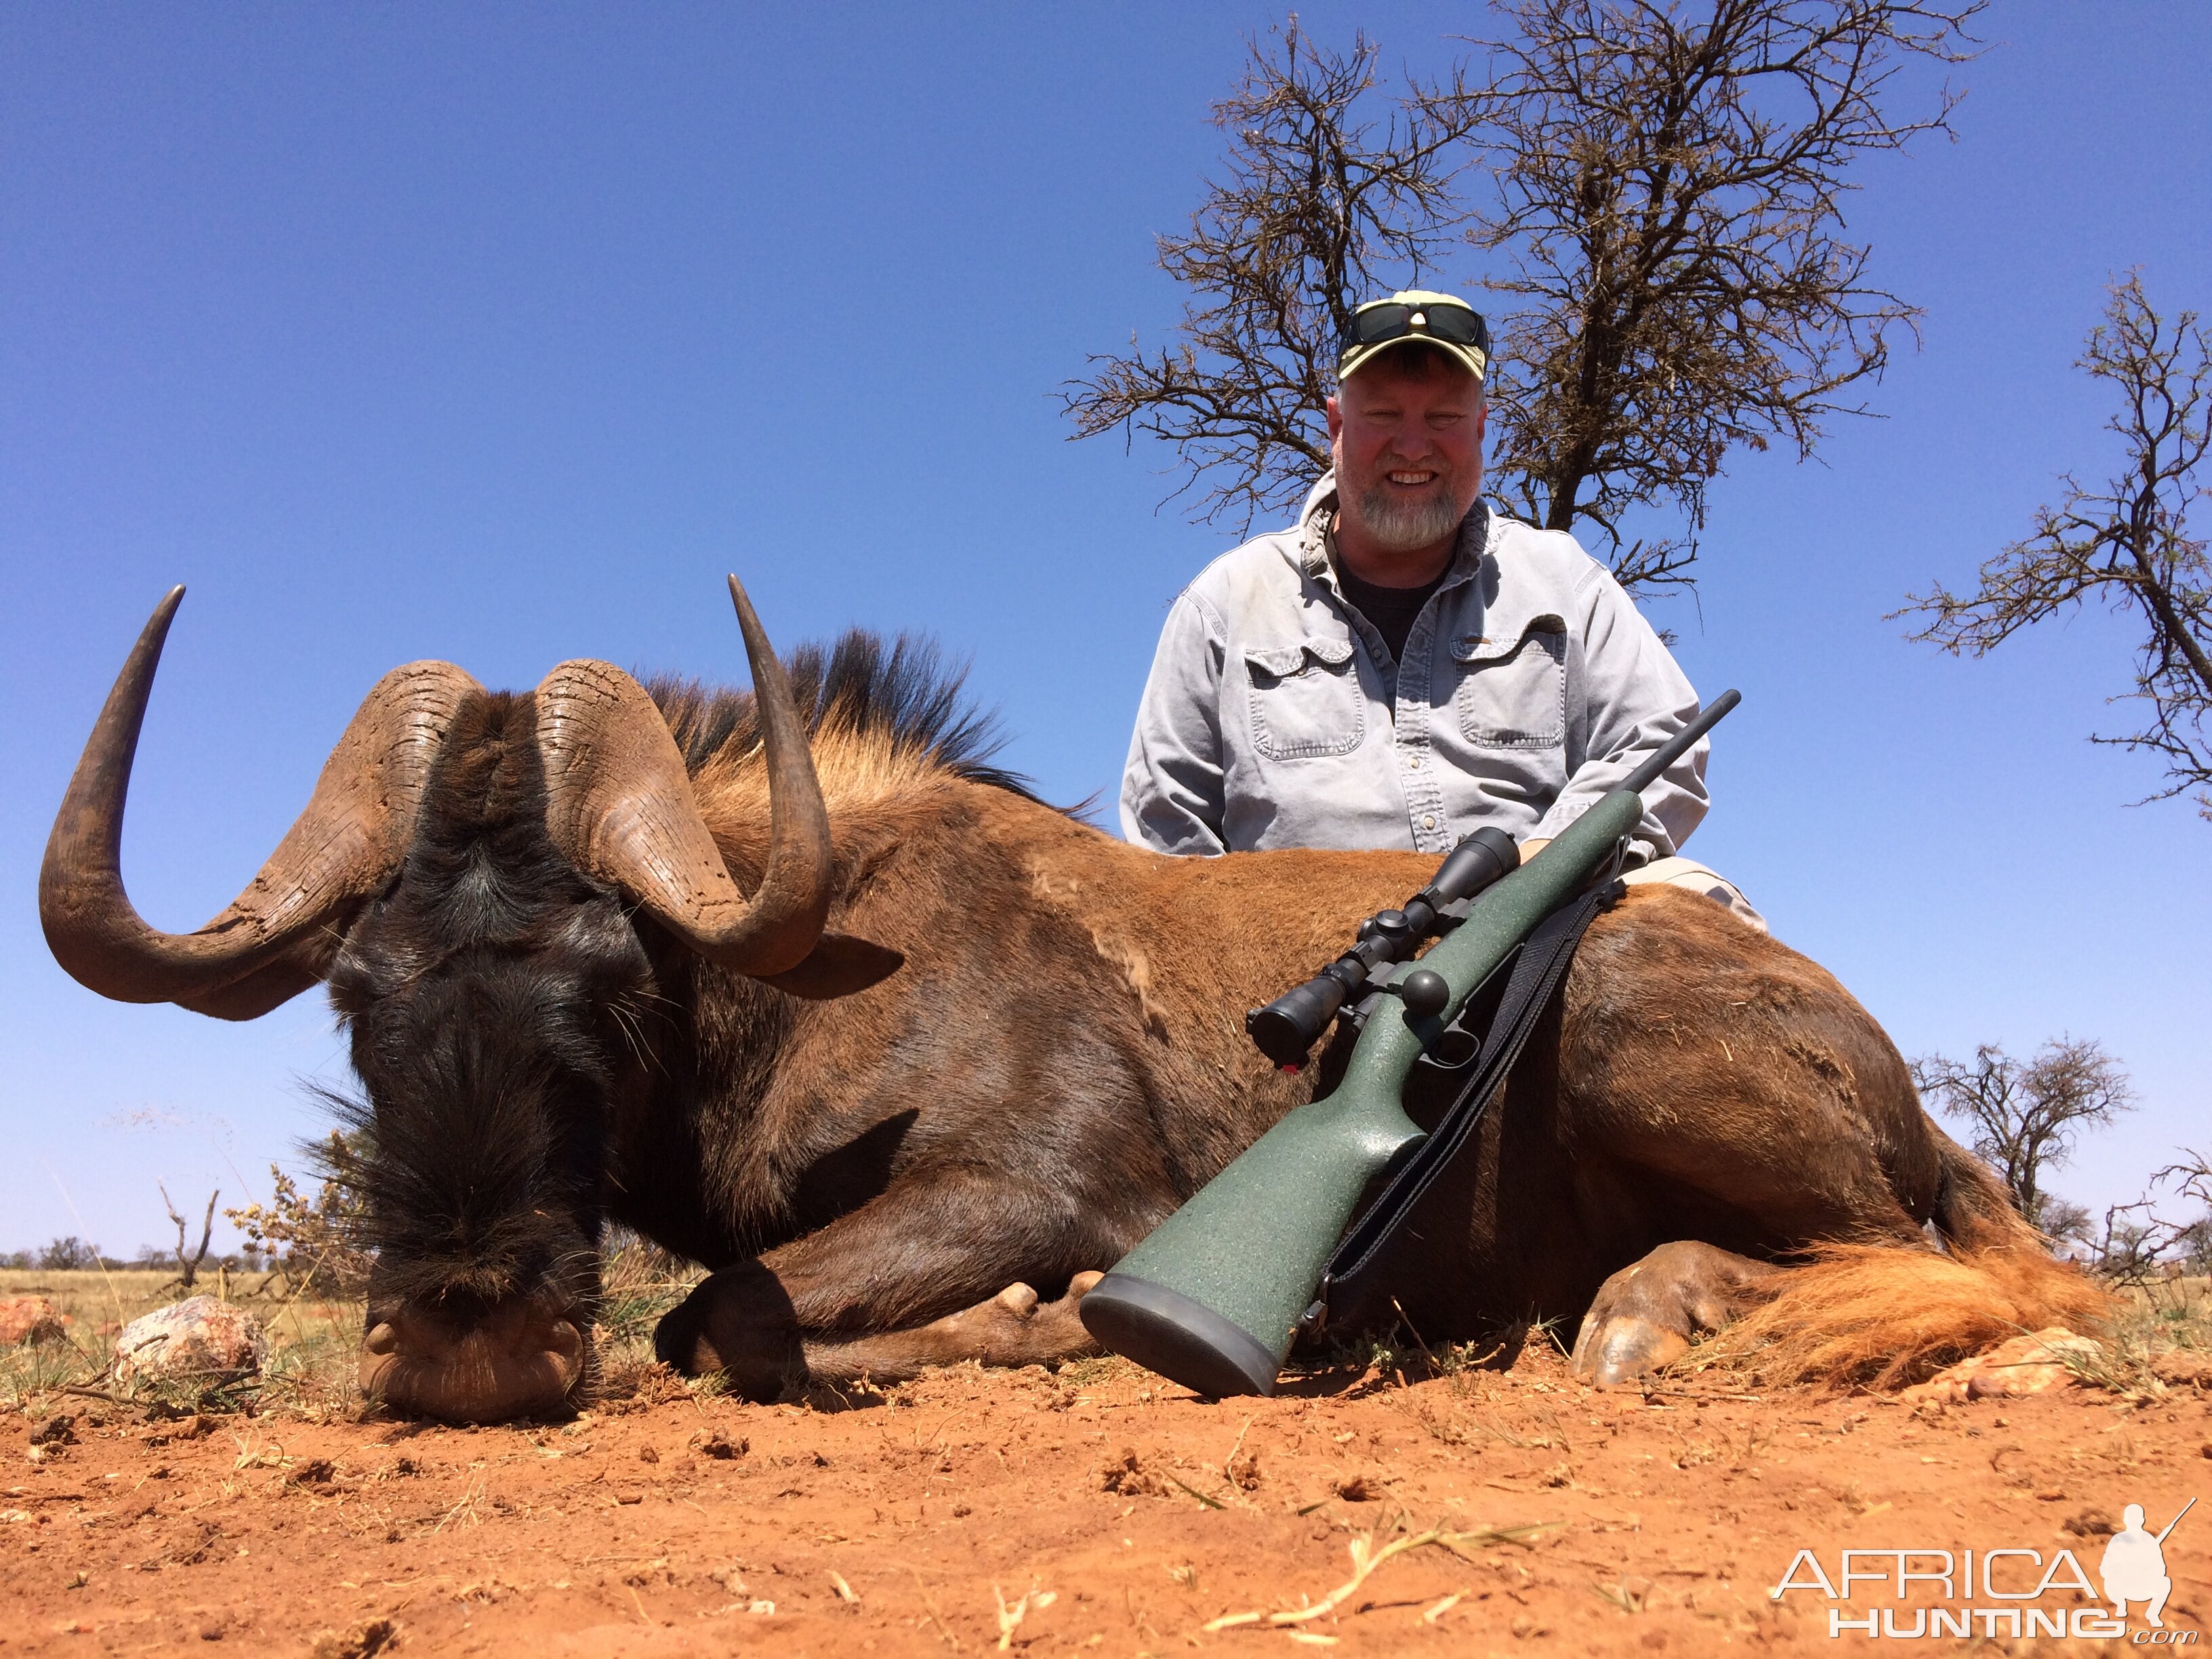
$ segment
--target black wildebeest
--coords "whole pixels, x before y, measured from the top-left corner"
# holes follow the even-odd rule
[[[193,934],[159,933],[131,909],[117,863],[125,797],[142,717],[179,589],[149,622],[90,737],[51,838],[40,890],[46,936],[63,966],[102,994],[251,1019],[320,980],[348,1030],[361,1085],[372,1277],[362,1380],[397,1409],[487,1420],[551,1408],[590,1386],[599,1238],[613,1220],[714,1270],[659,1328],[663,1356],[768,1396],[799,1380],[896,1377],[936,1361],[1036,1362],[1085,1350],[1074,1306],[1089,1282],[1285,1111],[1328,1084],[1329,1064],[1286,1077],[1250,1049],[1238,1017],[1334,952],[1346,924],[1422,884],[1431,861],[1415,854],[1285,852],[1186,861],[1127,845],[1034,799],[1002,773],[929,653],[856,635],[779,665],[733,579],[756,695],[641,684],[605,663],[565,663],[530,694],[489,694],[450,664],[411,664],[378,684],[339,741],[303,814],[238,900]],[[1431,1342],[1533,1317],[1584,1315],[1577,1366],[1602,1381],[1647,1370],[1746,1308],[1809,1310],[1830,1368],[1940,1356],[2012,1320],[2033,1327],[2090,1299],[2042,1255],[1988,1175],[1924,1116],[1894,1048],[1829,975],[1697,896],[1643,889],[1593,926],[1559,1003],[1455,1177],[1432,1188],[1389,1276],[1396,1307]]]

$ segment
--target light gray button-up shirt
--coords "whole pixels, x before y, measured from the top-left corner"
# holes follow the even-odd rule
[[[1453,561],[1395,661],[1379,633],[1345,599],[1331,562],[1328,526],[1336,502],[1334,477],[1326,474],[1310,495],[1296,528],[1256,538],[1214,562],[1174,603],[1139,710],[1120,799],[1125,836],[1170,854],[1206,854],[1299,846],[1445,852],[1466,832],[1490,823],[1521,840],[1554,837],[1688,721],[1700,704],[1659,637],[1613,580],[1568,533],[1534,530],[1478,502],[1464,521]],[[1637,852],[1650,859],[1674,854],[1706,811],[1702,741],[1647,791]]]

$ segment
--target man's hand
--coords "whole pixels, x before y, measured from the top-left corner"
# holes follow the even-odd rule
[[[1539,852],[1548,844],[1548,838],[1539,838],[1522,842],[1519,848],[1521,863],[1524,865]]]

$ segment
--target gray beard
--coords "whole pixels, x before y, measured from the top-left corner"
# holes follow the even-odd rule
[[[1363,528],[1376,544],[1389,551],[1406,552],[1432,545],[1451,535],[1465,515],[1447,489],[1421,503],[1408,503],[1392,495],[1385,483],[1379,483],[1358,496],[1358,507]]]

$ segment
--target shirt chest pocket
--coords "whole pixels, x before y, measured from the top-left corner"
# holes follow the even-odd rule
[[[1264,757],[1279,761],[1343,755],[1358,747],[1364,737],[1365,709],[1350,641],[1316,637],[1273,647],[1249,647],[1244,652],[1249,686],[1249,717],[1255,750]]]
[[[1462,668],[1455,700],[1462,734],[1476,746],[1499,749],[1545,749],[1564,745],[1566,679],[1565,624],[1559,617],[1547,615],[1534,617],[1516,638],[1465,637],[1453,643],[1452,654]]]

